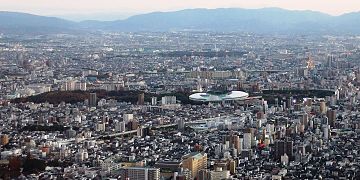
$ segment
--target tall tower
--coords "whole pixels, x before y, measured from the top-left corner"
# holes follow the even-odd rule
[[[97,94],[95,93],[90,93],[89,104],[90,107],[96,107],[97,105]]]
[[[320,104],[320,112],[321,114],[325,114],[327,110],[326,103],[325,101],[321,101]]]
[[[336,116],[336,110],[332,109],[326,112],[326,113],[328,120],[330,126],[333,127],[335,126],[336,118],[337,114]]]
[[[310,71],[311,70],[315,68],[315,65],[313,59],[309,56],[307,59],[306,64],[307,62],[307,67]]]
[[[327,66],[328,68],[337,67],[336,57],[334,55],[330,54],[331,55],[328,55],[326,67]]]
[[[144,93],[140,93],[138,96],[138,105],[144,105]]]
[[[181,131],[183,131],[185,127],[185,123],[184,118],[183,120],[182,118],[177,121],[178,126],[178,130]]]

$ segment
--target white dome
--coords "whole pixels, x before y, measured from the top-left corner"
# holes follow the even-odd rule
[[[189,99],[194,101],[209,102],[216,102],[223,101],[242,100],[248,97],[249,95],[248,93],[241,91],[231,91],[231,92],[224,94],[218,94],[218,95],[207,93],[196,93],[189,96]]]

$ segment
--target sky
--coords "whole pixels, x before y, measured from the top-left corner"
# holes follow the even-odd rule
[[[293,10],[309,10],[318,11],[333,15],[338,15],[350,12],[360,11],[360,0],[0,0],[0,11],[11,11],[31,13],[39,15],[56,16],[74,20],[94,19],[101,20],[123,19],[132,15],[158,11],[170,11],[193,8],[239,8],[245,8],[254,9],[268,7],[276,7]]]

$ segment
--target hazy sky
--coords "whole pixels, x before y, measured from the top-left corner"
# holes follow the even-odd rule
[[[16,11],[32,13],[42,15],[53,15],[67,17],[79,16],[78,18],[83,17],[108,16],[114,15],[121,16],[126,16],[148,12],[157,11],[168,11],[191,8],[215,8],[228,7],[251,8],[276,7],[295,10],[312,10],[319,11],[334,15],[337,15],[349,12],[360,11],[360,0],[0,0],[0,11]]]

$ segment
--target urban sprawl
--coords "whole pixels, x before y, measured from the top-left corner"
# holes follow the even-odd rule
[[[0,179],[110,179],[133,180],[193,180],[252,179],[360,179],[360,92],[360,37],[354,36],[288,35],[264,35],[244,33],[224,33],[181,31],[164,33],[118,33],[102,32],[28,36],[0,35],[0,136],[1,140]],[[207,100],[189,99],[197,93],[196,97]],[[236,97],[237,93],[245,97]]]

